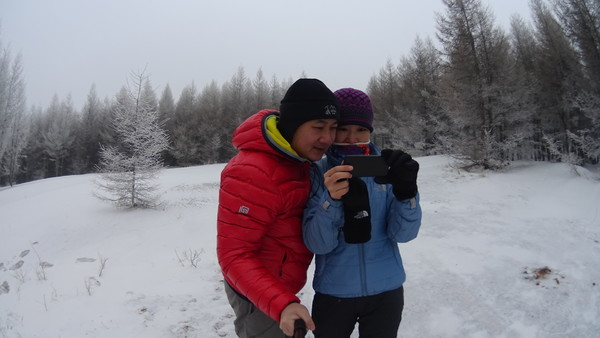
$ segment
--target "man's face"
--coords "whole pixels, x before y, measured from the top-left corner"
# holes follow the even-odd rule
[[[294,135],[291,145],[294,150],[302,157],[311,161],[316,161],[321,159],[326,151],[333,143],[337,126],[337,120],[333,119],[321,119],[317,120],[311,120],[304,123],[298,127]]]

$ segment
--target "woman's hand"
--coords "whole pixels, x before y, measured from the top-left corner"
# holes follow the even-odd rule
[[[328,191],[332,199],[340,200],[339,199],[348,192],[349,188],[348,179],[352,177],[350,172],[353,168],[351,165],[343,165],[336,166],[327,171],[324,175],[324,184]]]

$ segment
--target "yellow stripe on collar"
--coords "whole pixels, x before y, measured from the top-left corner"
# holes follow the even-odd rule
[[[270,138],[282,148],[297,156],[299,156],[291,146],[289,142],[282,136],[280,132],[277,128],[277,116],[274,115],[267,118],[266,123],[266,130]]]

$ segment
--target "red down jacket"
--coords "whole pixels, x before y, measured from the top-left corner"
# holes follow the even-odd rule
[[[233,144],[240,152],[228,162],[221,174],[217,223],[217,255],[225,280],[239,293],[245,296],[264,313],[279,322],[282,310],[290,303],[299,300],[296,295],[306,283],[306,272],[313,256],[303,243],[301,225],[303,213],[310,191],[309,172],[310,162],[301,158],[276,140],[283,140],[275,126],[278,112],[271,110],[263,110],[250,117],[237,128],[233,135]]]

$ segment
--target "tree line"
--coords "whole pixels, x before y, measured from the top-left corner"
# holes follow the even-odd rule
[[[382,148],[402,148],[417,156],[448,154],[464,160],[467,166],[474,165],[497,169],[512,160],[561,161],[576,164],[597,164],[600,157],[600,0],[530,0],[531,21],[514,14],[508,32],[495,24],[493,13],[478,0],[442,0],[446,11],[437,15],[436,37],[417,37],[409,54],[401,58],[396,65],[390,60],[370,80],[366,90],[373,102],[376,126],[373,141]],[[93,84],[85,103],[80,110],[74,108],[70,96],[62,99],[55,96],[47,108],[26,107],[21,57],[12,57],[9,48],[2,46],[0,40],[0,186],[56,176],[95,172],[101,160],[101,149],[118,148],[120,140],[114,126],[126,86],[112,98],[99,98]],[[227,162],[235,153],[230,141],[233,130],[246,118],[258,110],[266,108],[277,109],[280,101],[293,79],[279,80],[276,75],[267,80],[260,69],[251,79],[241,66],[223,86],[212,82],[200,89],[192,83],[183,88],[176,101],[168,83],[158,95],[147,78],[143,84],[146,110],[156,112],[169,141],[169,148],[162,153],[162,161],[169,166],[184,166]]]
[[[412,149],[420,155],[441,154],[452,154],[465,161],[465,165],[475,165],[490,168],[501,167],[511,160],[562,161],[580,165],[598,163],[600,156],[600,1],[596,0],[530,0],[532,23],[528,23],[521,16],[513,15],[508,33],[494,24],[493,13],[478,0],[442,0],[446,9],[444,13],[437,15],[437,49],[430,38],[417,38],[409,54],[396,65],[389,62],[369,81],[368,90],[376,109],[380,142],[389,146]]]

